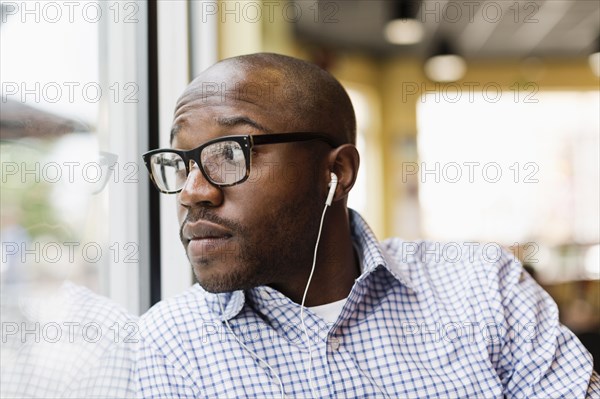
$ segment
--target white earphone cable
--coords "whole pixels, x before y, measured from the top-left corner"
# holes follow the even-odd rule
[[[304,292],[300,308],[300,317],[303,330],[307,342],[309,359],[308,357],[307,375],[312,396],[316,399],[315,389],[312,377],[312,347],[304,319],[304,315],[305,303],[308,290],[315,270],[319,243],[322,231],[325,216],[327,209],[331,204],[337,183],[337,176],[332,173],[332,186],[329,191],[325,206],[322,213],[316,242],[314,251],[312,267]],[[233,331],[227,319],[224,319],[224,323],[229,331],[235,339],[253,358],[266,366],[277,380],[280,386],[281,394],[282,399],[285,397],[285,393],[282,381],[278,374],[274,370],[265,360],[260,357],[244,344],[236,335]],[[219,297],[218,301],[222,316],[225,313]]]
[[[285,393],[282,381],[278,374],[274,370],[267,362],[255,353],[242,342],[233,331],[227,319],[224,319],[225,324],[230,333],[231,333],[237,342],[256,360],[265,365],[269,369],[271,373],[277,380],[279,384],[281,392],[281,398],[284,399],[285,397]],[[221,302],[219,297],[218,301],[221,311],[222,316],[224,312]]]
[[[312,268],[306,285],[301,304],[300,313],[301,324],[305,335],[308,348],[309,359],[308,360],[308,378],[312,396],[316,399],[315,389],[312,378],[312,347],[304,319],[304,312],[305,306],[304,306],[307,294],[315,269],[318,249],[318,245],[320,240],[324,219],[327,209],[329,205],[327,203],[323,210],[322,214],[317,238],[314,252]]]

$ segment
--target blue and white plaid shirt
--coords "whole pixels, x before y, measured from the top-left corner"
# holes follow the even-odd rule
[[[600,380],[592,370],[592,358],[573,334],[559,323],[557,307],[551,298],[538,286],[513,257],[495,246],[479,247],[474,243],[450,244],[405,241],[392,239],[380,244],[360,216],[351,210],[350,218],[354,244],[361,260],[362,274],[356,280],[337,322],[329,325],[309,310],[305,312],[305,322],[312,340],[312,381],[314,392],[310,389],[306,340],[301,326],[299,305],[267,286],[225,294],[209,294],[196,285],[181,295],[158,304],[141,318],[141,342],[137,359],[138,395],[144,398],[190,398],[281,397],[281,392],[277,377],[244,349],[223,323],[227,318],[236,336],[252,351],[267,362],[281,380],[287,397],[361,398],[368,397],[398,398],[411,397],[570,397],[600,396]]]

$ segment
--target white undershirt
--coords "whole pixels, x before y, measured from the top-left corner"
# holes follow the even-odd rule
[[[346,302],[348,298],[344,298],[344,299],[330,303],[322,305],[307,308],[323,319],[326,323],[331,324],[335,323],[335,322],[341,313],[342,309]]]
[[[343,307],[347,301],[347,298],[346,298],[330,303],[312,307],[307,307],[318,316],[322,318],[328,324],[333,324],[337,319],[341,313]],[[362,252],[357,249],[354,241],[353,243],[353,247],[355,253],[358,257],[361,273],[362,273],[362,267],[363,263],[362,256]]]

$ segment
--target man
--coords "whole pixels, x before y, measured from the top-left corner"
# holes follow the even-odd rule
[[[359,159],[355,146],[355,118],[351,103],[342,86],[328,73],[309,63],[277,54],[254,54],[220,61],[196,78],[183,93],[176,107],[171,140],[173,150],[155,150],[144,156],[156,186],[165,193],[176,193],[182,241],[198,283],[180,296],[159,303],[143,316],[137,375],[140,397],[333,397],[582,397],[588,394],[600,395],[598,376],[592,372],[592,359],[572,333],[558,323],[556,306],[546,293],[523,271],[519,263],[503,252],[491,262],[484,253],[467,248],[460,254],[446,254],[453,262],[430,255],[434,243],[406,243],[396,238],[379,244],[362,218],[345,205],[357,175]],[[331,207],[325,205],[330,192],[333,197]]]

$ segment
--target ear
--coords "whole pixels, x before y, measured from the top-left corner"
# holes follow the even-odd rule
[[[357,177],[360,160],[358,152],[355,146],[351,144],[345,144],[336,148],[330,152],[328,158],[329,170],[337,175],[338,179],[338,183],[333,201],[335,202],[347,198],[348,194],[352,188],[355,182]]]

